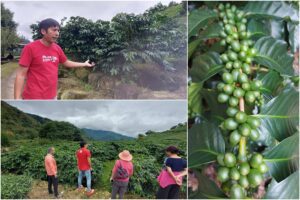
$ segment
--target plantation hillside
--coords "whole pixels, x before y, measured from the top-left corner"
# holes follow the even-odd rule
[[[28,138],[16,137],[13,139],[9,138],[9,144],[1,147],[1,173],[2,177],[1,187],[6,189],[1,190],[1,198],[52,198],[47,192],[46,176],[44,166],[44,157],[49,147],[53,146],[56,150],[55,156],[58,168],[59,186],[61,192],[64,192],[63,197],[68,198],[87,198],[84,194],[76,193],[77,173],[77,162],[74,155],[79,146],[79,140],[86,139],[90,145],[88,146],[92,154],[93,177],[92,182],[93,186],[96,190],[96,194],[92,198],[110,198],[111,184],[109,180],[114,163],[120,151],[129,150],[133,155],[133,161],[135,168],[134,176],[131,179],[127,198],[154,198],[158,188],[158,184],[156,178],[161,170],[165,155],[164,149],[171,144],[179,147],[181,151],[181,156],[186,157],[186,124],[179,124],[168,130],[160,132],[148,131],[135,139],[118,141],[100,141],[92,140],[84,134],[82,130],[67,122],[57,122],[50,120],[46,120],[47,122],[42,123],[37,120],[39,116],[33,116],[20,111],[4,102],[2,102],[2,128],[5,127],[5,131],[15,132],[15,135],[23,135],[19,131],[26,127],[26,121],[30,126],[30,133],[36,133],[35,138]],[[20,122],[19,130],[12,125],[8,126],[4,124],[10,120],[14,120]],[[181,195],[182,199],[186,197],[186,184],[183,185]],[[15,117],[9,119],[8,114]]]
[[[2,111],[1,115],[2,121],[1,131],[2,145],[8,146],[11,140],[17,139],[32,139],[37,138],[60,139],[66,139],[75,141],[79,141],[83,139],[88,139],[105,141],[124,140],[132,140],[132,137],[125,136],[119,133],[111,132],[112,131],[98,130],[87,129],[85,128],[81,129],[70,123],[66,122],[56,121],[49,119],[36,115],[25,113],[10,105],[3,101],[1,101]]]

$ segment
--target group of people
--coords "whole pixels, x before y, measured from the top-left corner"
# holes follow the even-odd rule
[[[167,157],[164,162],[164,165],[157,179],[159,185],[159,189],[156,195],[156,199],[178,199],[183,177],[187,175],[187,164],[186,160],[178,156],[180,150],[174,146],[170,146],[165,150]],[[111,173],[110,181],[112,182],[112,186],[111,199],[117,199],[115,198],[123,199],[124,195],[126,192],[130,178],[134,173],[134,166],[132,162],[133,157],[128,150],[120,152]],[[91,186],[92,175],[91,172],[92,170],[91,153],[88,149],[88,145],[85,141],[80,142],[80,148],[76,152],[78,175],[78,185],[77,190],[81,192],[84,188],[82,182],[83,177],[86,177],[86,194],[88,197],[93,195],[96,191]],[[46,156],[45,157],[45,168],[47,173],[48,189],[49,194],[54,194],[55,198],[60,198],[58,187],[57,164],[54,156],[55,152],[55,147],[50,147]]]

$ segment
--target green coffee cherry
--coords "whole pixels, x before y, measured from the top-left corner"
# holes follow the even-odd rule
[[[239,111],[235,116],[235,118],[236,122],[241,123],[245,123],[247,120],[247,114],[245,112]]]
[[[241,104],[262,106],[264,98],[260,91],[262,87],[262,82],[258,80],[251,80],[251,64],[258,51],[253,46],[253,42],[251,39],[251,33],[247,30],[245,14],[243,11],[239,11],[236,6],[229,3],[223,4],[218,4],[218,9],[220,20],[219,25],[224,28],[220,33],[221,39],[220,44],[225,47],[225,51],[221,56],[224,68],[224,72],[222,75],[222,82],[217,85],[218,95],[218,101],[221,103],[227,103],[228,107],[226,113],[228,117],[220,125],[221,129],[226,132],[225,137],[230,144],[234,153],[228,152],[217,156],[217,161],[220,167],[218,169],[218,180],[222,182],[221,189],[233,199],[238,198],[245,198],[249,187],[257,187],[263,180],[263,174],[268,171],[268,167],[265,163],[261,154],[250,152],[253,150],[245,148],[246,143],[251,140],[256,142],[260,137],[258,129],[261,123],[259,119],[246,112],[248,112],[245,106]]]
[[[232,132],[231,133],[229,139],[230,144],[233,146],[237,145],[239,142],[241,137],[237,130],[236,130]]]
[[[242,162],[244,163],[241,163],[239,167],[239,171],[241,175],[246,176],[250,171],[250,165],[246,162]]]
[[[226,130],[234,130],[238,127],[238,123],[233,119],[231,118],[229,118],[225,120],[224,125]]]
[[[225,166],[230,167],[231,167],[235,166],[236,162],[236,156],[235,158],[234,154],[230,153],[226,153],[224,156],[224,160]]]
[[[258,170],[252,169],[248,175],[247,176],[249,183],[251,187],[256,187],[261,184],[262,180],[263,182],[263,177],[261,173]]]
[[[218,169],[217,178],[220,182],[227,182],[225,181],[229,180],[229,172],[230,172],[228,168],[226,167],[221,167]]]
[[[232,186],[230,192],[230,197],[233,199],[244,199],[245,196],[243,188],[239,185],[237,184],[236,184]]]
[[[260,164],[261,165],[263,162],[263,158],[261,154],[258,153],[253,155],[252,156],[250,160],[250,163],[251,167],[256,168],[258,168]]]

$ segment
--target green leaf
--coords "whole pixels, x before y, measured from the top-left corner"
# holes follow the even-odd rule
[[[200,43],[201,43],[202,39],[200,38],[198,39],[197,39],[193,41],[188,44],[188,56],[189,60],[190,58],[194,52],[197,48]]]
[[[271,37],[268,36],[260,38],[255,44],[255,48],[258,50],[258,54],[254,57],[254,61],[264,66],[277,71],[281,74],[283,75],[287,75],[291,76],[294,74],[293,67],[293,55],[289,54],[287,51],[287,45],[284,41],[280,40],[277,40]]]
[[[258,79],[262,81],[263,85],[263,92],[265,92],[274,96],[278,95],[277,94],[277,90],[283,83],[283,79],[278,72],[277,72],[273,70],[268,71],[270,72],[264,73],[258,73],[257,78]]]
[[[189,112],[199,114],[201,113],[201,94],[200,92],[202,88],[203,83],[191,83],[188,87],[188,102]]]
[[[206,8],[201,8],[199,9],[194,10],[189,14],[188,21],[188,35],[189,37],[197,35],[200,29],[206,26],[209,20],[212,20],[217,18],[217,13],[213,11]]]
[[[222,62],[218,53],[214,52],[209,52],[195,57],[192,62],[192,66],[190,72],[190,76],[192,77],[192,81],[195,82],[203,82],[207,80],[216,74],[220,72],[223,68]]]
[[[299,171],[296,171],[288,177],[282,181],[278,183],[273,179],[269,186],[268,187],[267,191],[264,197],[266,199],[299,199]]]
[[[201,41],[213,38],[217,38],[221,35],[218,34],[221,32],[222,28],[219,24],[215,23],[216,24],[212,24],[207,28],[201,32],[200,33],[196,40],[193,41],[189,43],[188,52],[189,59],[194,52],[198,46],[201,42]]]
[[[267,36],[270,35],[270,29],[265,27],[269,25],[268,21],[264,20],[262,20],[250,19],[247,24],[247,30],[251,33],[251,37],[254,38],[258,38],[263,36]]]
[[[209,108],[204,115],[209,120],[214,120],[216,119],[223,120],[227,117],[226,113],[227,105],[225,104],[220,104],[217,100],[217,99],[219,92],[215,90],[211,89],[202,89],[201,91],[201,95],[205,105],[209,105],[207,107]]]
[[[206,29],[201,32],[200,33],[198,37],[198,38],[205,39],[217,38],[220,37],[220,33],[222,30],[222,26],[217,23],[213,23],[215,24],[210,24]]]
[[[194,171],[195,175],[196,173],[196,178],[198,179],[198,183],[199,185],[197,191],[193,192],[189,192],[189,199],[222,199],[226,198],[226,196],[220,189],[216,184],[215,182],[209,179],[209,178],[197,171]]]
[[[294,23],[298,23],[299,19],[298,13],[297,9],[296,9],[287,3],[282,1],[251,1],[253,2],[248,2],[244,9],[248,18],[268,18],[279,19],[283,19],[287,21],[291,21]]]
[[[212,162],[215,160],[217,155],[225,152],[225,143],[222,135],[221,134],[220,129],[215,125],[211,123],[206,121],[203,121],[199,124],[195,124],[190,130],[189,128],[188,141],[188,149],[189,157],[188,155],[189,163],[189,167],[192,168],[205,164]]]
[[[283,180],[291,174],[298,170],[299,164],[299,133],[298,133],[284,140],[272,149],[264,154],[267,165],[268,165],[270,174],[274,177],[277,182],[279,182]]]
[[[276,139],[280,141],[292,135],[297,131],[299,116],[299,100],[298,102],[299,93],[296,89],[292,87],[288,87],[278,96],[274,98],[262,107],[259,115],[255,115],[261,118],[261,125],[258,130],[263,134],[270,134]]]
[[[291,51],[294,53],[298,51],[296,50],[299,49],[299,24],[297,25],[290,23],[288,23],[287,27],[289,34],[289,38],[288,40],[291,47]]]

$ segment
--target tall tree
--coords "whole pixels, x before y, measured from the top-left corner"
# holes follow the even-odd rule
[[[6,52],[12,50],[12,49],[19,41],[19,39],[16,32],[17,24],[13,19],[13,15],[15,15],[9,9],[5,8],[3,3],[1,3],[1,51],[1,56],[5,56]]]

